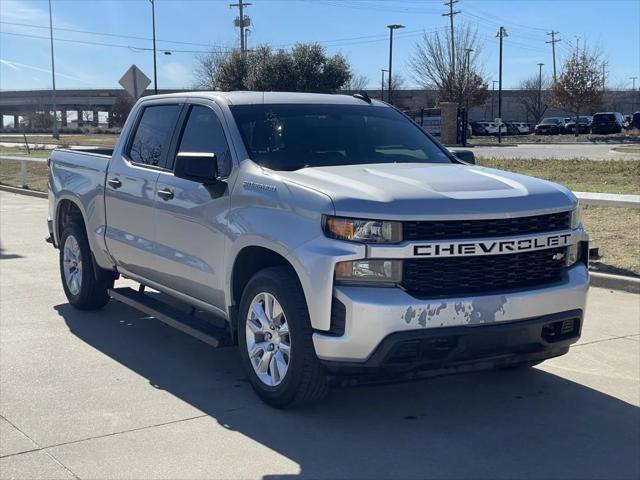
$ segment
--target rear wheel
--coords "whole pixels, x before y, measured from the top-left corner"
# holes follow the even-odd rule
[[[101,269],[97,271],[94,265],[90,248],[83,226],[75,222],[67,225],[64,229],[61,236],[61,247],[59,253],[59,261],[61,278],[66,296],[70,304],[79,309],[89,310],[103,307],[109,300],[107,290],[113,287],[114,275],[110,272]]]
[[[328,390],[325,373],[315,353],[312,340],[312,332],[306,303],[302,289],[293,271],[287,267],[273,267],[258,272],[248,283],[243,293],[239,309],[238,340],[243,365],[254,390],[264,402],[274,407],[281,408],[313,403],[323,398]]]

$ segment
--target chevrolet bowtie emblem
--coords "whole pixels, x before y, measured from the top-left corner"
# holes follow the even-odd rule
[[[563,260],[565,256],[565,254],[561,252],[557,252],[559,253],[555,253],[552,257],[553,260]]]

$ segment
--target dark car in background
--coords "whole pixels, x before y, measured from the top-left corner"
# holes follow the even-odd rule
[[[536,125],[534,130],[536,135],[555,135],[559,134],[564,133],[565,129],[565,123],[564,118],[560,117],[549,117],[543,119],[540,123]]]
[[[623,116],[620,112],[599,112],[594,114],[591,128],[591,132],[595,134],[600,134],[621,133],[627,126],[626,122]]]
[[[504,124],[506,127],[506,134],[509,135],[518,135],[520,134],[520,130],[517,125],[516,123],[510,122],[505,122]]]
[[[593,117],[591,116],[579,116],[578,119],[578,133],[585,133],[587,134],[591,132],[591,128]],[[566,133],[575,133],[576,127],[576,120],[574,116],[565,126]]]
[[[631,128],[640,129],[640,111],[633,113],[632,118],[629,124],[629,128]]]

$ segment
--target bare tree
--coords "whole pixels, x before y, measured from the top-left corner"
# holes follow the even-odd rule
[[[598,54],[585,47],[581,50],[576,48],[563,64],[562,71],[553,87],[553,95],[556,102],[568,110],[575,114],[577,124],[579,115],[588,108],[592,108],[602,103],[603,95],[603,89],[601,69],[602,62]],[[574,134],[578,135],[578,127]]]
[[[409,61],[414,79],[425,88],[438,90],[438,101],[454,102],[461,106],[469,106],[482,105],[489,96],[488,87],[484,72],[479,64],[479,57],[481,53],[481,44],[478,40],[477,31],[468,25],[461,25],[455,32],[455,58],[459,59],[455,64],[454,72],[451,63],[451,37],[448,31],[444,33],[437,31],[431,34],[424,33],[416,45],[415,50]]]
[[[537,124],[542,119],[551,102],[551,96],[550,92],[551,82],[548,78],[543,77],[541,83],[539,75],[534,75],[520,82],[519,88],[516,94],[518,103],[521,105],[528,117],[532,117]]]
[[[364,75],[357,74],[353,74],[350,80],[344,85],[343,89],[349,91],[356,91],[365,90],[369,85],[369,78]]]
[[[392,89],[395,93],[395,91],[404,89],[406,85],[406,81],[404,77],[398,74],[392,75],[391,84]],[[384,76],[384,86],[385,92],[389,90],[388,76]]]
[[[122,92],[118,94],[118,95],[112,108],[112,121],[114,126],[119,127],[123,126],[135,102],[134,98],[126,92]]]
[[[215,90],[219,88],[218,81],[218,73],[219,75],[221,65],[227,61],[230,54],[228,52],[214,51],[209,52],[209,53],[198,56],[196,59],[197,64],[194,73],[195,80],[193,88],[207,90]]]

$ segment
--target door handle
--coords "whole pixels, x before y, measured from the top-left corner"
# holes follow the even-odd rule
[[[112,178],[107,181],[107,182],[112,188],[117,189],[121,187],[122,186],[122,182],[117,178]]]
[[[160,190],[157,191],[158,196],[160,196],[163,200],[167,201],[173,199],[174,197],[174,192],[167,188]]]

